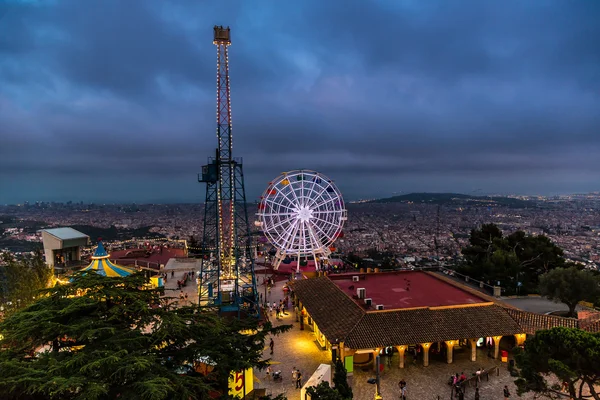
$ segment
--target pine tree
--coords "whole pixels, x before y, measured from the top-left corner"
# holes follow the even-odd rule
[[[335,370],[333,379],[334,387],[344,399],[349,400],[353,398],[353,394],[352,389],[348,383],[347,378],[347,372],[345,366],[341,360],[337,360],[335,364]]]
[[[311,396],[311,399],[318,400],[347,400],[334,388],[330,388],[328,381],[323,381],[317,386],[312,386],[307,388],[306,392]]]
[[[539,331],[532,337],[527,339],[524,349],[518,349],[515,358],[517,362],[519,377],[516,381],[519,395],[530,391],[545,395],[554,396],[557,388],[553,388],[547,379],[554,375],[560,383],[565,382],[571,399],[583,400],[585,397],[600,400],[600,395],[597,391],[600,380],[600,333],[593,333],[573,328],[558,327],[547,330]]]
[[[0,325],[0,331],[5,336],[0,343],[0,370],[4,373],[0,383],[0,399],[99,399],[205,399],[211,393],[219,393],[225,399],[230,373],[252,367],[265,367],[265,361],[261,359],[266,336],[286,331],[290,326],[273,328],[270,324],[259,325],[257,320],[226,320],[213,313],[190,306],[177,308],[160,297],[159,290],[145,289],[146,278],[140,274],[122,278],[108,278],[93,274],[75,274],[71,284],[58,286],[48,289],[31,304],[7,317]],[[201,371],[200,364],[206,367]]]

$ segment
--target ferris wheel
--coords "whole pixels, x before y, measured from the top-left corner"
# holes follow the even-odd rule
[[[307,170],[295,170],[283,173],[270,183],[261,198],[257,213],[259,220],[257,224],[261,227],[267,239],[277,250],[273,267],[278,269],[282,261],[287,258],[297,258],[297,271],[302,258],[312,257],[318,270],[318,261],[326,259],[336,249],[331,246],[337,238],[341,237],[343,224],[347,219],[347,214],[341,193],[331,180],[324,175],[315,171]]]

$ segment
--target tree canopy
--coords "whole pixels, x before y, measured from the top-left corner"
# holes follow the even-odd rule
[[[551,393],[553,389],[547,380],[549,374],[553,374],[562,382],[566,382],[570,396],[574,399],[592,398],[596,400],[600,400],[600,395],[596,392],[595,385],[600,384],[600,333],[591,333],[579,329],[565,328],[554,328],[549,330],[538,331],[535,336],[527,339],[523,350],[518,349],[515,357],[519,371],[519,378],[515,381],[519,394],[530,391],[547,394]]]
[[[484,224],[478,229],[473,229],[470,234],[469,245],[461,251],[468,262],[459,269],[461,273],[494,285],[498,284],[505,289],[507,294],[513,293],[524,294],[537,292],[539,276],[555,268],[563,267],[565,263],[562,250],[547,237],[543,235],[528,235],[521,231],[517,231],[505,237],[502,232],[495,224]]]
[[[318,400],[348,400],[348,398],[344,397],[334,388],[330,387],[328,381],[323,381],[318,385],[307,388],[306,393],[310,394],[311,399]]]
[[[569,268],[558,268],[541,275],[539,285],[540,294],[552,300],[566,304],[569,308],[569,317],[576,317],[575,309],[578,303],[585,300],[593,302],[595,301],[600,291],[599,287],[600,281],[596,276],[589,271],[579,269],[574,266]]]
[[[7,253],[3,254],[0,264],[0,297],[4,308],[9,311],[25,306],[31,303],[40,290],[46,288],[50,284],[53,274],[52,269],[46,265],[40,252],[35,252],[34,255],[17,258],[12,255]]]
[[[5,336],[1,342],[0,362],[3,378],[0,382],[0,398],[7,399],[204,399],[211,393],[220,393],[226,398],[228,379],[231,373],[255,366],[264,367],[266,361],[261,359],[266,336],[286,331],[290,326],[272,327],[268,322],[261,326],[257,320],[224,319],[214,313],[191,306],[178,307],[162,298],[158,290],[144,288],[147,281],[141,273],[121,278],[109,278],[94,274],[78,274],[74,276],[71,284],[49,288],[30,305],[8,316],[0,325],[0,331]]]

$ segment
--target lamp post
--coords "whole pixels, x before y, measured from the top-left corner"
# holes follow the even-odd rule
[[[268,255],[265,255],[264,270],[264,280],[263,280],[265,288],[264,289],[265,293],[264,294],[265,303],[267,300],[267,285],[268,287],[267,280],[267,269],[268,259]]]
[[[376,382],[375,380],[376,390],[374,399],[377,400],[382,400],[382,397],[380,391],[380,355],[377,355],[376,358]]]

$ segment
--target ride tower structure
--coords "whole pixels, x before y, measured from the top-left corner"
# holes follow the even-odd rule
[[[204,214],[201,267],[199,278],[198,293],[200,306],[218,309],[220,313],[229,314],[237,313],[238,318],[249,316],[259,317],[260,312],[248,215],[245,192],[242,159],[232,157],[232,125],[228,49],[231,44],[230,27],[215,26],[213,43],[217,50],[217,128],[216,132],[218,144],[214,158],[209,158],[209,163],[203,167],[198,181],[206,184],[206,197]]]

